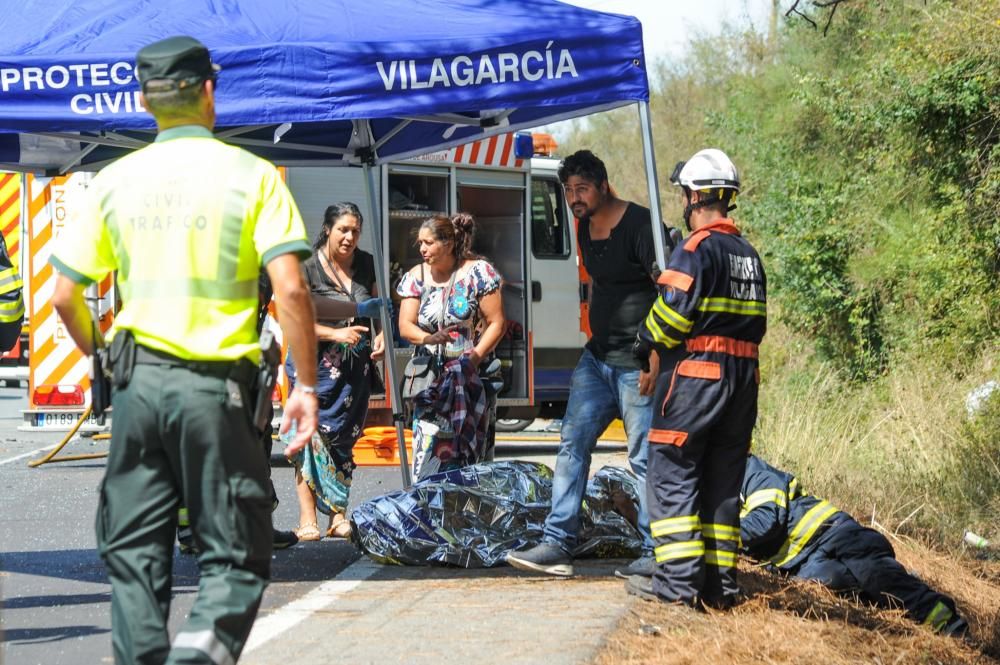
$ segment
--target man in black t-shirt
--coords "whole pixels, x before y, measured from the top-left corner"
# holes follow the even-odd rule
[[[573,575],[572,553],[576,544],[581,503],[589,476],[590,458],[599,436],[615,418],[622,418],[628,441],[629,463],[641,482],[645,482],[648,436],[652,412],[652,393],[659,366],[654,353],[648,371],[642,371],[631,351],[636,335],[657,296],[655,252],[649,209],[618,198],[611,191],[605,166],[592,152],[584,150],[565,158],[558,172],[569,205],[579,221],[579,253],[592,282],[589,322],[592,334],[573,374],[553,483],[552,508],[546,521],[543,542],[527,551],[509,553],[507,561],[516,568],[563,576]],[[643,542],[643,555],[620,574],[651,574],[654,567],[653,548],[642,486],[639,521]]]

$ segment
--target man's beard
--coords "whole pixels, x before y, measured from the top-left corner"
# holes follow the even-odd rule
[[[580,207],[584,208],[583,214],[576,214],[577,207],[575,206],[571,208],[571,209],[576,217],[581,220],[590,219],[606,202],[606,200],[602,200],[596,204],[592,209],[582,205]]]

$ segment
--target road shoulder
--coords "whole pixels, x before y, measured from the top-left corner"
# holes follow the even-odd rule
[[[382,566],[361,559],[336,578],[347,589],[324,604],[318,600],[295,625],[251,650],[240,661],[249,665],[292,662],[302,665],[336,662],[359,664],[405,663],[414,665],[459,663],[572,665],[591,662],[633,602],[613,575],[614,567],[624,562],[578,561],[574,578],[561,579],[525,574],[507,567],[484,570]],[[266,627],[270,613],[262,613],[257,622]]]

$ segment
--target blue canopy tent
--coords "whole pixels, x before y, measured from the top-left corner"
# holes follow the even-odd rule
[[[222,68],[218,82],[216,135],[283,165],[357,165],[367,169],[372,211],[377,210],[371,166],[450,147],[489,136],[637,103],[639,109],[659,266],[665,265],[648,107],[648,82],[638,19],[588,10],[550,0],[243,0],[237,2],[221,0],[27,0],[15,11],[0,14],[0,137],[0,169],[52,175],[74,170],[94,170],[155,138],[154,119],[142,109],[132,67],[136,50],[168,35],[188,34],[203,41]],[[375,239],[380,291],[386,294],[387,270]],[[397,405],[396,384],[390,368],[389,385]]]

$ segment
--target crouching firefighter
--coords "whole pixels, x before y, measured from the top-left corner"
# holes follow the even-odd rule
[[[269,578],[272,543],[267,469],[254,425],[250,387],[258,373],[259,341],[255,327],[258,273],[263,266],[274,284],[281,322],[294,354],[308,370],[316,353],[313,307],[300,270],[300,258],[311,255],[303,221],[275,166],[213,137],[215,82],[219,71],[204,45],[191,37],[174,37],[146,46],[137,54],[135,70],[142,89],[143,106],[154,115],[159,130],[155,141],[108,166],[91,181],[81,217],[60,236],[50,261],[58,272],[53,302],[75,344],[88,356],[103,344],[83,297],[83,288],[116,270],[123,301],[107,354],[112,364],[114,422],[105,474],[99,492],[96,528],[97,546],[112,586],[112,646],[116,664],[234,663],[240,656]],[[194,538],[201,549],[199,593],[184,624],[171,641],[167,628],[171,596],[173,542],[180,503],[187,507]],[[298,423],[292,451],[305,447],[316,426],[315,372],[303,376],[285,405],[286,423]],[[151,225],[134,220],[176,220]]]
[[[694,606],[728,607],[737,600],[736,560],[739,543],[739,488],[757,414],[758,384],[758,346],[766,332],[766,277],[757,252],[726,216],[740,187],[738,172],[727,156],[718,149],[705,149],[675,168],[671,181],[682,188],[686,201],[684,217],[691,234],[675,251],[658,279],[659,295],[640,330],[634,353],[644,363],[654,347],[663,350],[684,349],[672,373],[658,376],[650,434],[647,495],[656,564],[653,580],[636,575],[626,581],[626,590],[637,596]]]
[[[767,564],[771,568],[802,579],[815,580],[836,591],[857,593],[862,599],[883,607],[902,607],[911,618],[945,634],[962,637],[968,631],[968,624],[958,613],[953,599],[935,591],[908,571],[896,560],[892,546],[882,534],[862,526],[849,515],[823,500],[805,493],[794,476],[771,466],[754,455],[749,455],[741,491],[740,532],[743,550],[751,557]]]

